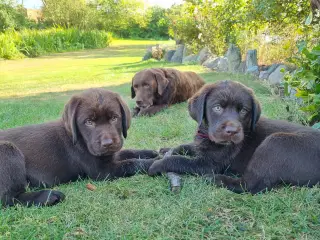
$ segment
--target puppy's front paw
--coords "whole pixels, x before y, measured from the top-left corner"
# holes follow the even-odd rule
[[[151,176],[153,176],[161,174],[163,172],[165,172],[163,166],[163,162],[162,160],[158,160],[154,162],[150,167],[148,171],[148,175]]]
[[[224,175],[218,174],[206,174],[202,177],[204,178],[206,182],[213,184],[219,187],[223,187],[223,183]]]
[[[163,155],[164,155],[172,149],[170,148],[161,148],[159,151],[160,154]]]
[[[134,108],[133,109],[131,115],[132,113],[132,117],[135,117],[139,115],[140,109],[141,108],[136,107]]]

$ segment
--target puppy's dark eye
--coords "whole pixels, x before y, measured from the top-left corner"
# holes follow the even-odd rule
[[[85,121],[85,125],[90,126],[94,126],[94,121],[91,119],[86,119]]]
[[[246,115],[248,111],[249,110],[247,110],[244,108],[243,107],[240,111],[241,116],[242,115]]]
[[[217,105],[213,107],[213,111],[219,113],[221,113],[223,109],[221,105]]]
[[[118,119],[118,117],[117,116],[113,116],[111,119],[112,122],[116,122]]]

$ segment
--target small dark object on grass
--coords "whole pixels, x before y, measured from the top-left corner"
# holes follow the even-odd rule
[[[170,181],[170,190],[175,193],[179,193],[181,189],[181,179],[180,175],[177,174],[172,172],[168,172],[167,175],[167,176]]]
[[[170,191],[171,191],[175,193],[179,193],[181,189],[181,179],[180,175],[177,174],[173,172],[169,172],[168,171],[167,176],[170,182]],[[172,149],[165,153],[164,158],[172,156],[173,151],[173,147]]]

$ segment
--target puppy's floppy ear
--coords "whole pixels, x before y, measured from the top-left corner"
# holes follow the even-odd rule
[[[79,97],[75,96],[73,96],[65,106],[64,111],[62,118],[64,122],[65,127],[68,133],[71,134],[73,140],[73,144],[76,144],[78,137],[78,132],[77,125],[76,121],[77,109],[81,101]]]
[[[121,113],[122,133],[125,139],[127,136],[127,130],[129,129],[131,121],[131,116],[129,108],[127,104],[122,100],[120,96],[118,96],[118,101],[120,105]]]
[[[133,80],[132,78],[131,92],[131,97],[132,99],[135,98],[136,95],[133,87]]]
[[[252,105],[251,117],[251,121],[250,130],[251,132],[255,130],[255,126],[259,119],[261,114],[261,107],[257,99],[256,99],[253,95],[251,99]]]
[[[162,70],[158,70],[160,71],[154,71],[154,73],[157,83],[157,90],[159,95],[162,96],[169,83],[169,81],[167,77],[166,78],[164,71]]]
[[[188,104],[189,115],[198,123],[198,128],[202,124],[203,118],[205,114],[206,103],[206,99],[209,92],[210,91],[206,88],[201,88],[193,97],[189,99]]]

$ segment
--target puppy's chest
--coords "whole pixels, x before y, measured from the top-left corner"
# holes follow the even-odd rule
[[[200,144],[197,146],[200,155],[217,164],[220,164],[225,165],[231,163],[237,156],[241,151],[242,146],[234,145],[235,144],[226,145],[222,145],[213,143],[209,141],[207,141]]]

